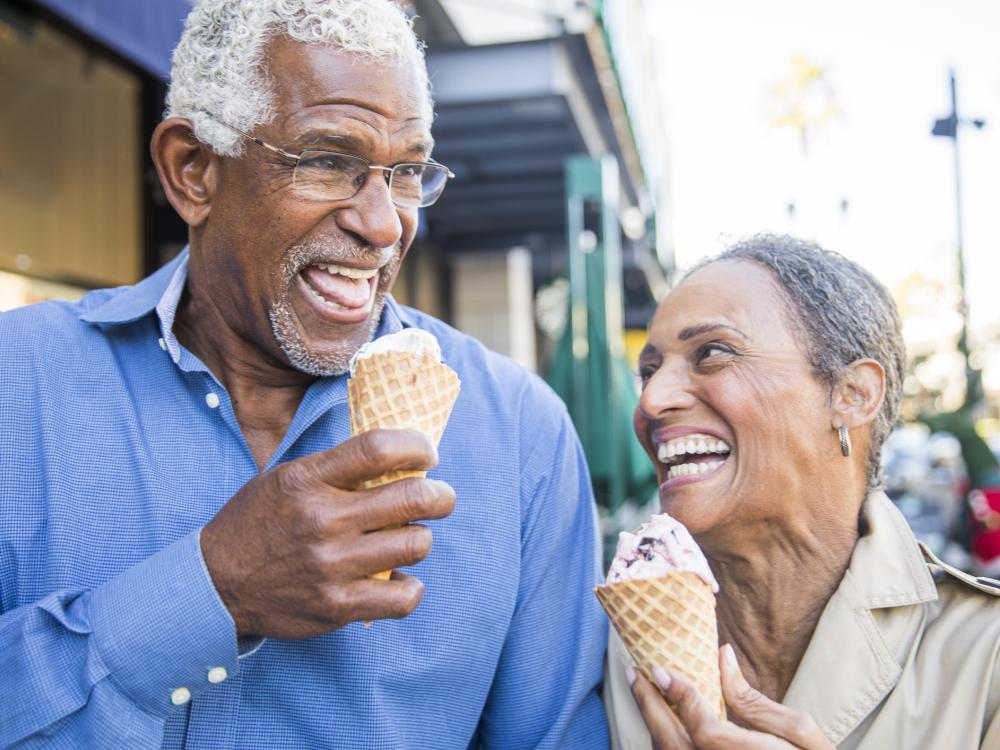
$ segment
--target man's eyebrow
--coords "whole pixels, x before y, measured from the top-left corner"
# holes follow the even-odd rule
[[[307,147],[311,146],[356,152],[363,152],[366,146],[362,140],[348,134],[333,132],[325,130],[309,130],[296,137],[290,146]],[[409,158],[429,158],[434,146],[433,141],[421,139],[412,143],[402,151]]]
[[[412,143],[408,148],[405,149],[405,153],[417,157],[429,158],[433,150],[434,145],[433,141],[423,140]]]
[[[306,146],[313,146],[343,148],[357,148],[360,144],[357,139],[345,134],[322,130],[310,130],[303,133],[294,139],[293,143],[297,145]]]
[[[717,331],[726,330],[734,333],[746,340],[750,340],[747,335],[734,326],[722,323],[705,323],[684,328],[679,332],[678,337],[680,340],[684,341],[709,333]]]

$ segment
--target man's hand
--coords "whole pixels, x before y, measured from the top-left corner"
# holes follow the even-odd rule
[[[429,553],[433,542],[429,528],[411,522],[445,517],[454,509],[455,495],[450,485],[430,479],[408,478],[371,490],[357,490],[363,482],[394,470],[429,470],[438,462],[435,448],[424,435],[412,430],[374,430],[353,438],[338,447],[283,464],[249,481],[202,530],[201,547],[213,583],[234,620],[239,635],[297,639],[328,632],[353,621],[403,617],[413,611],[423,597],[423,583],[397,571],[388,582],[370,579],[371,574],[417,563]]]
[[[688,679],[676,671],[669,672],[657,666],[653,675],[676,711],[671,709],[658,691],[633,668],[629,667],[628,675],[634,697],[653,740],[654,750],[723,750],[739,748],[745,750],[834,750],[834,745],[827,739],[811,716],[774,702],[752,687],[743,676],[731,648],[726,646],[719,650],[723,694],[730,716],[748,728],[742,728],[731,722],[718,719],[708,703]]]

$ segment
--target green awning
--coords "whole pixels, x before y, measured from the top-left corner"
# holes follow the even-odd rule
[[[581,439],[587,457],[598,503],[614,512],[628,499],[643,505],[656,489],[656,477],[651,463],[632,432],[632,416],[638,401],[634,378],[624,358],[622,294],[622,269],[618,207],[619,191],[617,165],[613,157],[572,156],[566,163],[567,228],[570,277],[570,315],[547,375],[548,382],[565,401]]]

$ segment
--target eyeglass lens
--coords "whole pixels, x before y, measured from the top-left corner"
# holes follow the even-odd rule
[[[301,154],[293,174],[293,183],[297,191],[309,198],[319,200],[345,200],[355,195],[365,183],[370,171],[368,163],[359,157],[326,151],[306,151]],[[443,190],[447,181],[447,169],[439,165],[429,164],[401,164],[393,167],[391,182],[391,197],[394,203],[402,207],[426,207],[435,202]]]

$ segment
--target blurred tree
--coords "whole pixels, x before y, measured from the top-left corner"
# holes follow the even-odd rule
[[[809,135],[815,129],[828,123],[840,115],[841,111],[824,67],[798,56],[791,59],[784,77],[773,86],[771,92],[774,103],[774,111],[770,123],[777,127],[788,127],[794,129],[799,135],[804,153],[808,153]]]
[[[934,432],[948,432],[955,436],[959,441],[970,482],[973,487],[1000,486],[1000,463],[989,446],[976,430],[975,425],[979,410],[984,402],[981,371],[969,368],[967,372],[965,401],[958,410],[933,414],[921,414],[919,418]]]

